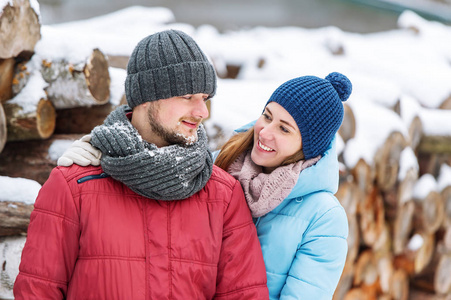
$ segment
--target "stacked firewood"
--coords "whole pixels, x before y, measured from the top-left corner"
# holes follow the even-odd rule
[[[45,52],[35,55],[35,47],[41,38],[39,17],[27,0],[6,2],[5,7],[0,7],[0,22],[3,32],[9,33],[0,35],[0,175],[29,178],[37,181],[42,184],[48,178],[48,169],[55,166],[55,161],[48,158],[48,150],[54,141],[59,139],[72,140],[79,138],[82,134],[89,133],[94,126],[101,124],[114,107],[110,102],[110,71],[107,56],[98,49],[92,49],[83,56],[69,56],[64,53],[46,56]]]
[[[48,51],[36,51],[42,38],[39,12],[33,6],[33,2],[28,0],[15,0],[2,3],[0,9],[0,171],[0,176],[6,176],[12,179],[23,179],[36,185],[45,183],[61,152],[53,153],[62,144],[66,147],[75,140],[90,132],[97,125],[102,124],[105,118],[116,106],[110,102],[110,74],[111,70],[107,56],[100,49],[90,49],[76,52],[84,55],[67,55],[67,53],[52,53]],[[2,190],[3,198],[0,202],[0,271],[0,299],[12,297],[12,287],[17,274],[21,250],[24,244],[30,216],[33,206],[32,201],[12,199],[5,199],[5,195],[12,194]],[[55,51],[84,46],[75,41],[70,45],[58,45],[62,40],[55,37]],[[18,193],[26,194],[28,186],[24,185]]]
[[[405,98],[399,100],[394,107],[381,109],[363,109],[357,105],[346,105],[345,120],[339,132],[345,144],[343,152],[339,158],[342,162],[341,179],[337,196],[347,212],[349,224],[348,253],[345,268],[334,296],[334,300],[375,299],[413,299],[438,300],[451,299],[451,136],[433,136],[426,133],[427,122],[441,122],[434,117],[431,121],[423,115],[429,113],[438,116],[444,116],[442,127],[451,124],[451,111],[444,108],[421,110],[407,118],[403,109],[412,108],[413,103]],[[399,117],[399,131],[394,127],[378,140],[370,136],[364,141],[367,145],[363,155],[352,157],[357,150],[353,143],[360,139],[355,132],[360,128],[374,128],[365,133],[384,130],[383,123],[396,121]],[[377,121],[371,118],[377,113]],[[445,99],[444,104],[449,103],[449,99]]]
[[[389,108],[385,104],[365,103],[359,94],[353,96],[345,105],[345,118],[339,132],[341,173],[337,196],[347,212],[349,224],[348,255],[344,270],[333,300],[376,299],[401,299],[451,300],[451,180],[445,180],[451,177],[451,137],[432,134],[427,130],[431,122],[438,122],[444,126],[451,125],[451,98],[443,100],[443,104],[436,109],[413,108],[418,103],[407,97],[401,97]],[[56,158],[49,154],[56,143],[76,140],[100,124],[115,107],[111,101],[111,65],[114,59],[98,49],[92,49],[83,57],[45,56],[45,51],[36,56],[35,47],[41,38],[39,18],[27,0],[18,0],[0,7],[0,31],[12,34],[0,36],[0,175],[30,179],[42,184],[46,181],[52,168],[56,166]],[[5,259],[12,254],[20,257],[33,205],[15,201],[0,201],[0,299],[4,288],[10,292],[18,268]],[[217,72],[222,78],[236,78],[241,66],[226,64],[224,72]],[[426,118],[427,114],[444,117],[445,123],[435,118]],[[387,130],[382,125],[389,122],[396,125]],[[342,55],[343,49],[334,49],[334,55]],[[261,68],[266,61],[260,60],[258,64]]]

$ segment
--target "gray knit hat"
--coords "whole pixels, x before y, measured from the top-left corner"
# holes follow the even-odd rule
[[[169,98],[189,94],[204,93],[213,98],[216,91],[216,75],[212,65],[197,44],[190,36],[183,32],[175,30],[167,30],[150,35],[140,41],[133,51],[128,63],[127,70],[127,77],[125,83],[125,91],[128,104],[131,108],[146,102]]]

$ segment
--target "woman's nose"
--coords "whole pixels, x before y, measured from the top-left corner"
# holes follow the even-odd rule
[[[273,124],[267,124],[261,129],[259,134],[262,138],[267,139],[271,139],[273,136],[273,127],[271,125]]]

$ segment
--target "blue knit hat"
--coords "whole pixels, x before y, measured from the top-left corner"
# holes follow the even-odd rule
[[[304,76],[287,81],[277,88],[272,95],[267,103],[271,102],[275,102],[279,104],[287,110],[296,122],[301,133],[302,139],[303,150],[306,160],[324,154],[342,123],[344,112],[342,101],[346,101],[350,96],[352,89],[352,85],[349,79],[340,73],[335,72],[330,74],[324,79],[313,76]]]

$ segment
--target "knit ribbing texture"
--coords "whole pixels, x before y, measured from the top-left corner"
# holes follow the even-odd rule
[[[323,154],[326,150],[340,127],[343,120],[344,110],[342,102],[348,99],[352,90],[352,85],[348,78],[342,74],[337,72],[332,72],[324,79],[313,76],[305,76],[292,79],[284,83],[275,90],[267,103],[271,102],[275,102],[279,104],[287,110],[296,122],[301,134],[302,140],[302,149],[306,159],[312,158]]]
[[[216,91],[216,76],[214,68],[197,44],[191,37],[182,31],[174,30],[167,30],[150,35],[139,42],[131,54],[127,68],[127,76],[125,82],[125,92],[128,105],[132,108],[140,104],[150,101],[155,101],[190,94],[203,93],[213,97]]]
[[[144,141],[125,114],[131,110],[128,106],[124,105],[119,107],[107,117],[103,125],[98,126],[93,129],[91,143],[102,152],[101,165],[106,174],[123,183],[135,192],[145,197],[157,200],[176,200],[188,198],[202,189],[212,175],[213,162],[211,154],[208,149],[206,133],[202,124],[198,130],[198,141],[188,146],[180,145],[173,145],[159,148],[155,145]]]
[[[262,167],[255,164],[252,160],[250,151],[246,151],[239,156],[231,165],[228,170],[231,175],[240,182],[243,189],[248,206],[251,212],[252,217],[257,218],[268,213],[277,207],[290,193],[297,182],[300,173],[305,169],[315,164],[322,157],[320,156],[288,165],[278,167],[269,174],[263,173]]]

